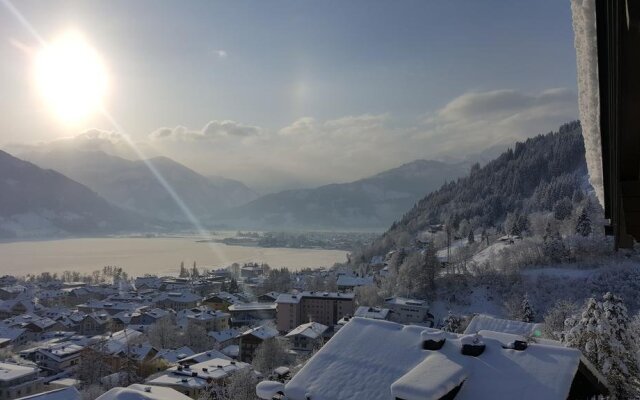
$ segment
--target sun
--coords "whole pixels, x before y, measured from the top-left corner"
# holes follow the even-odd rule
[[[37,53],[35,60],[35,79],[39,92],[55,114],[65,123],[77,123],[92,115],[101,108],[107,89],[108,82],[106,69],[99,54],[78,31],[68,31],[49,43]]]

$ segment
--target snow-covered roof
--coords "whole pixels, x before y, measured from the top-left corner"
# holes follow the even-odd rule
[[[425,307],[427,306],[426,301],[422,300],[405,298],[399,297],[392,297],[384,299],[385,304],[392,305],[414,306]]]
[[[3,325],[0,325],[0,339],[6,339],[10,341],[14,340],[18,338],[27,331],[23,328],[11,327]]]
[[[228,377],[237,371],[242,369],[249,368],[249,364],[226,358],[216,358],[188,366],[180,366],[170,368],[160,375],[147,382],[154,385],[167,386],[179,386],[193,388],[203,388],[207,383],[207,379],[221,380]]]
[[[230,359],[219,351],[214,349],[212,349],[207,351],[191,355],[183,358],[178,361],[180,364],[184,364],[188,363],[192,364],[199,363],[215,359]]]
[[[276,309],[276,303],[259,303],[255,302],[253,303],[238,303],[230,305],[227,309],[231,312],[236,311],[254,311],[265,310],[270,311],[268,310],[275,311]]]
[[[387,319],[389,314],[390,310],[386,308],[382,308],[365,306],[361,306],[356,309],[353,316],[358,317],[376,319]]]
[[[278,336],[278,331],[274,328],[266,326],[258,326],[260,327],[253,328],[243,332],[241,336],[251,335],[263,340],[264,340]]]
[[[65,388],[59,389],[45,392],[25,397],[21,397],[20,400],[81,400],[82,396],[75,387],[67,387]]]
[[[165,349],[161,350],[156,354],[155,359],[162,359],[170,363],[176,363],[181,360],[194,355],[196,353],[192,349],[186,346],[176,349]]]
[[[212,331],[208,332],[208,336],[212,337],[216,342],[221,343],[235,338],[241,335],[242,332],[239,329],[231,328],[221,331]]]
[[[543,324],[509,320],[496,318],[491,316],[481,314],[475,316],[471,321],[465,330],[465,334],[476,333],[483,330],[519,335],[526,337],[535,337],[540,336],[540,333],[543,327]]]
[[[360,277],[345,275],[340,275],[337,280],[337,287],[354,287],[372,285],[373,283],[373,277],[371,276],[364,277]]]
[[[603,168],[600,126],[600,105],[598,67],[597,31],[596,26],[596,11],[595,0],[571,0],[571,7],[573,19],[574,39],[574,44],[576,51],[579,112],[585,148],[585,152],[590,181],[595,190],[596,195],[600,203],[604,204]]]
[[[571,384],[580,364],[581,354],[578,350],[564,347],[532,343],[523,351],[505,348],[501,341],[490,337],[482,338],[486,347],[483,353],[476,357],[461,354],[461,349],[465,336],[445,332],[446,340],[440,350],[422,350],[423,332],[439,332],[433,329],[369,319],[354,318],[339,331],[293,378],[285,387],[285,393],[290,400],[334,400],[364,398],[370,400],[400,398],[407,400],[436,398],[464,381],[455,400],[480,399],[565,400],[569,393]]]
[[[354,298],[354,293],[325,292],[317,291],[306,291],[295,294],[287,293],[280,294],[276,300],[276,303],[291,303],[295,304],[300,302],[302,298],[325,298],[330,299],[349,300]]]
[[[126,388],[120,387],[114,388],[105,393],[97,398],[96,400],[192,400],[187,396],[182,394],[174,389],[152,385],[138,384],[133,384]]]
[[[271,399],[275,396],[273,395],[279,393],[284,393],[284,389],[285,385],[281,382],[269,381],[262,381],[257,385],[256,389],[256,393],[259,398],[264,399]]]
[[[239,354],[239,345],[228,345],[221,350],[222,353],[229,357],[233,358],[237,358]]]
[[[288,333],[285,337],[291,337],[299,335],[304,336],[311,339],[315,339],[321,336],[328,328],[328,327],[322,324],[315,322],[311,322],[300,325]]]
[[[20,378],[37,372],[36,368],[29,367],[10,363],[6,363],[0,362],[0,382],[4,381],[8,381]]]

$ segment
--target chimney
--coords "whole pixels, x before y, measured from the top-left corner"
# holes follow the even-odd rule
[[[483,353],[486,347],[482,339],[482,335],[474,334],[465,336],[460,339],[462,346],[461,353],[464,355],[476,357]]]

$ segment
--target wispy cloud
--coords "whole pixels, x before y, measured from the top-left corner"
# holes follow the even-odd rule
[[[279,129],[271,129],[231,120],[213,120],[198,129],[182,126],[161,128],[148,135],[145,142],[140,144],[177,160],[203,173],[220,175],[242,180],[260,190],[267,191],[303,185],[310,186],[333,182],[354,180],[417,159],[461,159],[470,154],[475,154],[495,145],[508,145],[516,141],[555,129],[563,123],[578,118],[575,94],[571,90],[559,88],[532,93],[515,90],[501,90],[465,93],[451,100],[438,110],[411,121],[399,121],[389,114],[348,115],[339,118],[323,120],[311,117],[300,118]],[[117,133],[93,130],[73,138],[73,143],[86,149],[94,148],[110,152],[122,151],[121,141]]]
[[[220,49],[216,50],[215,49],[215,53],[218,57],[219,58],[224,59],[228,57],[228,55],[227,51]]]

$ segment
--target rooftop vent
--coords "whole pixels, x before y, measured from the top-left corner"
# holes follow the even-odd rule
[[[152,387],[148,386],[144,388],[144,391],[148,393],[152,392],[151,391],[151,388]]]
[[[510,342],[505,346],[503,346],[503,348],[508,349],[512,349],[518,351],[523,351],[527,349],[528,345],[529,344],[525,341],[521,340],[515,340],[511,342]]]
[[[192,377],[197,377],[198,375],[198,373],[196,372],[192,372]]]
[[[231,366],[232,365],[235,365],[237,363],[234,361],[230,361]]]
[[[187,383],[188,381],[188,379],[186,378],[182,378],[181,381],[183,383]]]
[[[204,372],[208,372],[208,369],[205,367],[203,367],[202,370]]]
[[[462,347],[461,352],[464,355],[476,357],[480,355],[484,352],[486,346],[482,340],[482,336],[476,334],[472,335],[468,335],[461,338]]]

